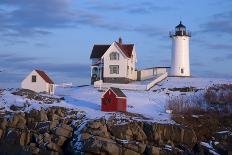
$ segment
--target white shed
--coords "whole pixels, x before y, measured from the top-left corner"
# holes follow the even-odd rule
[[[44,71],[38,70],[34,70],[22,81],[21,86],[22,89],[28,89],[37,92],[45,92],[49,94],[49,95],[53,95],[55,90],[55,85],[54,83],[50,78]]]

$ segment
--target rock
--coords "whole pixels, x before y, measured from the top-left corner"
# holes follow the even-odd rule
[[[184,128],[182,130],[183,133],[184,131],[182,139],[179,143],[182,143],[187,145],[191,147],[192,149],[193,147],[197,142],[197,137],[194,131],[192,130],[194,129]]]
[[[83,142],[81,148],[80,152],[81,151],[95,154],[115,154],[115,155],[119,154],[119,150],[120,150],[119,146],[117,146],[117,145],[113,140],[100,137],[93,137],[88,139],[84,141]]]
[[[25,145],[29,144],[30,140],[30,133],[26,132],[22,132],[20,138],[19,142],[20,140],[20,144],[21,146],[25,146]]]
[[[42,108],[39,113],[39,119],[41,122],[44,121],[48,121],[47,115],[46,111]]]
[[[115,155],[116,155],[120,154],[120,150],[119,146],[115,143],[111,143],[107,142],[105,143],[103,143],[102,147],[102,151],[106,152],[106,154]]]
[[[11,105],[10,108],[10,110],[15,111],[19,111],[23,109],[24,107],[25,106],[21,106]]]
[[[37,124],[35,129],[39,131],[40,134],[45,134],[43,133],[49,132],[50,128],[50,122],[41,122],[37,123]]]
[[[92,137],[93,136],[88,133],[81,133],[81,137],[80,135],[81,138],[80,139],[84,141]]]
[[[66,138],[70,138],[72,135],[72,131],[68,130],[67,129],[62,127],[58,127],[55,132],[56,135],[66,137]]]
[[[0,118],[0,127],[1,129],[5,129],[7,127],[8,123],[6,119],[7,118]]]
[[[59,136],[56,144],[61,147],[62,145],[63,147],[64,142],[68,139],[66,137],[60,136]]]
[[[51,142],[52,143],[48,143],[47,146],[47,148],[53,151],[60,152],[62,152],[61,148],[57,145],[56,144]]]
[[[147,137],[143,130],[143,128],[137,123],[139,122],[132,122],[122,125],[111,126],[110,129],[109,128],[111,134],[113,134],[113,136],[117,137],[117,138],[126,140],[144,142],[147,140]]]
[[[48,142],[50,143],[52,140],[51,139],[51,135],[47,134],[49,133],[44,133],[43,138],[44,136],[43,140],[45,143]]]
[[[122,155],[140,155],[140,153],[134,151],[129,149],[123,148]]]
[[[63,124],[60,126],[65,129],[71,131],[69,132],[73,132],[73,128],[69,125]]]
[[[20,139],[21,137],[20,132],[16,131],[12,129],[8,129],[10,130],[7,130],[7,133],[4,141],[5,141],[6,144],[11,145],[17,144],[20,145]]]
[[[35,143],[39,145],[43,143],[43,135],[39,134],[33,134],[33,138],[35,141]]]
[[[15,114],[12,119],[11,124],[12,127],[23,129],[26,128],[26,123],[25,114],[23,113],[17,113],[19,114]]]
[[[52,120],[50,123],[50,130],[55,128],[59,123],[59,121],[57,120]]]
[[[146,148],[145,153],[145,154],[150,155],[160,155],[161,151],[161,148],[160,148],[153,146],[148,145]]]
[[[104,119],[99,119],[97,120],[91,121],[88,123],[88,127],[93,129],[97,129],[101,127],[101,125],[102,127],[104,123],[105,125],[105,123]]]
[[[0,129],[0,140],[2,138],[3,134],[3,129]]]
[[[31,147],[31,153],[34,154],[39,154],[40,150],[39,148],[35,147]]]
[[[143,154],[146,148],[146,144],[138,143],[125,143],[127,144],[123,144],[123,148],[124,147],[128,149],[132,150],[139,153]]]

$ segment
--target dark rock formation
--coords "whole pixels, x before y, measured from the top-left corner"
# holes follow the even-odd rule
[[[13,113],[7,116],[0,117],[0,154],[13,154],[17,155],[38,154],[63,154],[63,148],[66,143],[72,138],[73,130],[72,122],[70,116],[72,116],[72,120],[80,121],[81,119],[74,117],[79,112],[74,112],[71,115],[69,110],[62,108],[54,107],[47,110],[41,109],[40,111],[36,110],[32,110],[28,113],[21,112],[19,113]]]

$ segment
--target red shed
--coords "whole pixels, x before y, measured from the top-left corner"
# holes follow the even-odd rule
[[[119,88],[110,87],[112,88],[110,88],[104,93],[102,97],[101,110],[102,111],[110,112],[115,111],[124,111],[125,113],[127,105],[126,96]]]

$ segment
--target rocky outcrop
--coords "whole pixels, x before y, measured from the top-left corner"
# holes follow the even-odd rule
[[[0,118],[0,154],[20,154],[24,155],[31,154],[63,154],[63,148],[66,143],[71,140],[73,133],[73,127],[71,123],[74,121],[78,122],[82,119],[76,117],[78,112],[73,112],[69,110],[62,108],[55,107],[45,110],[44,109],[38,110],[32,110],[28,113],[21,112],[17,113],[13,113],[8,116],[4,116]]]
[[[85,153],[92,154],[101,154],[124,155],[128,155],[126,154],[135,155],[146,154],[150,155],[169,154],[182,154],[191,153],[194,147],[197,143],[197,139],[195,134],[193,130],[178,125],[166,124],[152,123],[137,121],[117,124],[114,119],[107,119],[101,118],[101,119],[89,121],[78,130],[75,134],[73,139],[70,144],[73,149],[68,153],[71,154]]]
[[[37,93],[31,90],[25,89],[20,89],[12,93],[14,95],[23,96],[29,99],[31,99],[43,102],[44,103],[51,104],[57,102],[62,102],[60,101],[64,100],[64,98],[52,97],[45,94],[39,93]],[[14,108],[18,108],[14,106],[13,105],[12,109]]]

